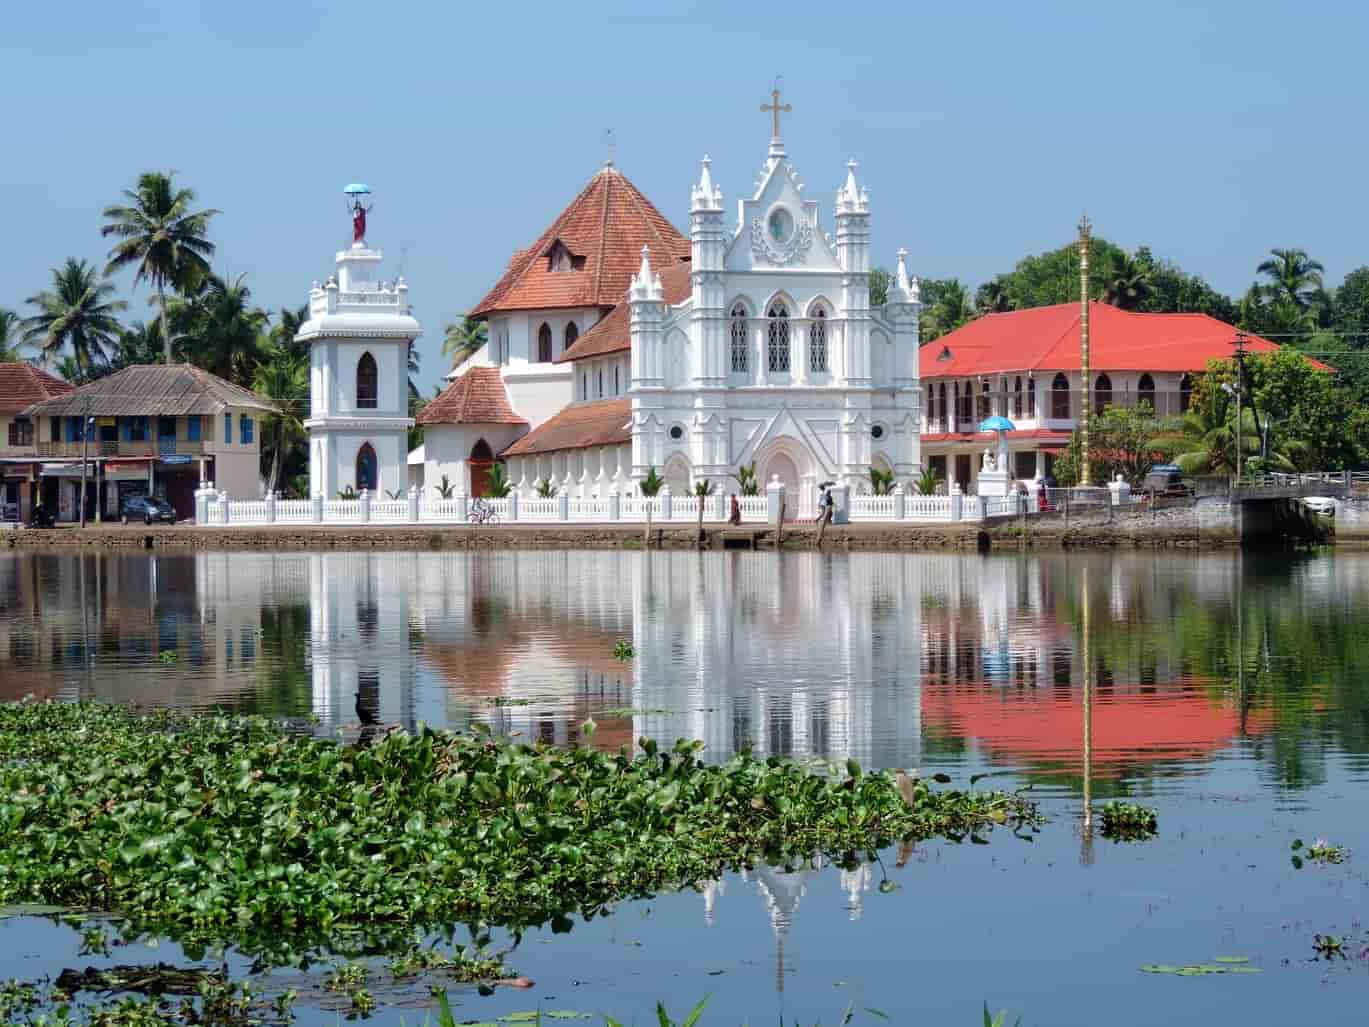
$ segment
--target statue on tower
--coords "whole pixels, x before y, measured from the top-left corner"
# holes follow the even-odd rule
[[[369,203],[363,204],[362,197],[370,197],[370,188],[364,184],[354,183],[347,186],[344,190],[344,194],[348,197],[353,229],[353,246],[364,245],[365,241],[367,214],[373,205]]]

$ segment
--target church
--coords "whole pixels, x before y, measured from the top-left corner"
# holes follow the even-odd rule
[[[683,236],[610,160],[532,244],[514,253],[496,284],[470,313],[488,324],[487,344],[450,374],[451,385],[419,413],[425,445],[409,459],[428,491],[445,479],[468,494],[483,494],[494,462],[504,463],[511,484],[523,497],[553,490],[583,499],[633,493],[654,468],[678,495],[707,479],[723,492],[738,492],[738,469],[753,469],[759,482],[783,481],[798,513],[810,510],[822,481],[846,481],[858,492],[874,467],[905,481],[921,472],[918,360],[920,298],[901,249],[886,300],[876,307],[870,301],[870,202],[854,162],[847,162],[828,223],[817,200],[809,198],[781,139],[779,94],[774,92],[769,149],[749,194],[737,202],[731,224],[707,156],[689,193],[689,236]]]

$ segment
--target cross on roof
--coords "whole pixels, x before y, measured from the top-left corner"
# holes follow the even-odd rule
[[[778,140],[780,136],[780,116],[781,112],[787,113],[792,111],[792,104],[779,104],[780,94],[777,77],[772,92],[772,103],[760,105],[760,111],[772,113],[772,139]]]

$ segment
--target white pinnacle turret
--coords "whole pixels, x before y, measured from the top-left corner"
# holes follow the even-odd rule
[[[722,207],[722,192],[720,187],[715,186],[711,178],[710,166],[711,161],[706,154],[701,162],[702,168],[700,181],[691,191],[691,211],[720,211]]]
[[[897,252],[897,265],[895,281],[895,286],[898,291],[905,294],[911,291],[911,287],[906,265],[907,250],[901,247]]]
[[[639,270],[632,280],[630,286],[629,299],[633,301],[658,301],[662,299],[663,291],[660,276],[652,272],[649,260],[649,246],[644,244],[641,251],[642,259]]]

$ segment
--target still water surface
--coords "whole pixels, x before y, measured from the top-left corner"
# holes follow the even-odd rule
[[[987,847],[934,842],[856,872],[762,870],[691,892],[628,905],[567,935],[530,934],[510,963],[539,982],[533,995],[459,993],[458,1020],[536,1007],[604,1011],[643,1024],[658,997],[681,1012],[711,992],[707,1023],[837,1020],[848,1003],[885,1010],[898,1023],[975,1024],[981,1003],[1022,1013],[1025,1024],[1360,1023],[1369,997],[1364,862],[1369,856],[1369,557],[1347,554],[1273,560],[1237,555],[1114,554],[1046,555],[556,552],[446,553],[258,553],[0,555],[0,701],[33,696],[267,713],[355,738],[362,718],[457,728],[479,721],[520,738],[572,743],[587,716],[597,721],[593,744],[613,748],[637,738],[701,738],[717,760],[745,746],[760,754],[947,772],[959,783],[984,772],[995,787],[1032,786],[1052,821],[1030,846],[999,831]],[[34,920],[0,920],[0,977],[32,976],[86,963],[69,932]],[[1160,808],[1161,838],[1143,845],[1115,846],[1085,830],[1083,811],[1117,795]],[[1138,973],[1143,964],[1200,962],[1247,955],[1263,974],[1182,979]],[[1289,844],[1322,836],[1353,850],[1344,866],[1292,868]],[[1351,959],[1333,964],[1312,961],[1314,933],[1346,935]],[[614,660],[616,641],[631,640],[636,659]],[[335,1023],[335,1013],[304,1010],[305,1022]]]

